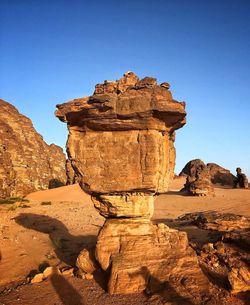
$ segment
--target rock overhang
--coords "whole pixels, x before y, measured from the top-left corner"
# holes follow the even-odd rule
[[[100,84],[96,85],[96,90],[92,96],[75,99],[67,103],[57,105],[58,110],[54,113],[61,121],[65,122],[71,127],[80,130],[105,130],[109,131],[124,130],[155,130],[172,132],[177,129],[181,128],[186,122],[185,103],[174,101],[166,83],[158,85],[155,78],[146,77],[140,80],[134,73],[130,72],[124,74],[123,78],[114,82],[109,82],[105,81],[104,84]]]

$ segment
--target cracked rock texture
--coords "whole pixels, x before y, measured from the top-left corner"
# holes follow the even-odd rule
[[[132,72],[127,72],[119,81],[106,81],[102,84],[96,85],[93,96],[76,99],[57,106],[56,116],[62,121],[67,123],[69,134],[67,145],[68,156],[82,189],[91,194],[95,207],[107,220],[98,235],[95,256],[102,269],[109,274],[108,291],[113,294],[139,292],[145,290],[156,291],[167,283],[174,285],[182,285],[185,293],[193,296],[199,302],[202,294],[207,288],[208,282],[199,268],[197,258],[193,250],[189,247],[186,233],[169,229],[165,224],[153,225],[150,219],[153,214],[153,208],[154,196],[159,193],[168,191],[168,185],[174,174],[175,159],[174,132],[185,124],[185,104],[173,100],[168,83],[157,84],[156,78],[148,77],[140,79]]]
[[[33,191],[51,188],[64,185],[66,181],[65,166],[65,156],[62,149],[58,146],[53,144],[49,145],[45,143],[42,137],[34,128],[30,119],[19,113],[15,107],[4,100],[0,100],[0,198],[4,198],[14,196],[24,196]]]
[[[198,213],[192,213],[184,215],[181,220],[191,221],[194,224],[203,229],[213,231],[217,233],[217,237],[214,243],[209,243],[202,246],[202,248],[197,244],[193,243],[193,247],[199,255],[199,260],[203,270],[210,278],[212,281],[216,282],[225,289],[229,289],[234,294],[246,292],[250,292],[250,268],[249,264],[250,260],[250,255],[249,251],[250,247],[250,218],[239,215],[229,213],[207,212],[202,212]]]

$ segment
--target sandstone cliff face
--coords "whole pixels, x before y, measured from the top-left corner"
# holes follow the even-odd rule
[[[13,196],[22,196],[34,191],[50,188],[65,184],[66,180],[65,167],[65,157],[61,148],[53,144],[48,145],[44,142],[42,137],[35,130],[30,119],[20,114],[14,106],[0,99],[0,197],[3,198]]]
[[[95,91],[92,96],[74,100],[68,103],[57,106],[56,116],[68,125],[69,133],[67,148],[68,155],[81,187],[92,195],[94,204],[98,211],[107,219],[98,236],[95,254],[97,260],[102,269],[110,274],[108,289],[109,293],[125,293],[138,292],[147,289],[155,291],[167,283],[175,287],[185,282],[184,286],[185,293],[191,297],[195,294],[198,305],[202,294],[207,288],[208,282],[199,268],[197,257],[189,246],[186,233],[170,229],[163,224],[153,225],[150,219],[153,214],[154,204],[154,194],[168,191],[168,185],[174,174],[175,156],[174,141],[175,137],[174,131],[185,124],[185,104],[173,100],[168,83],[157,84],[156,79],[149,77],[139,79],[133,72],[128,72],[119,80],[96,85]],[[85,261],[85,257],[77,261]]]

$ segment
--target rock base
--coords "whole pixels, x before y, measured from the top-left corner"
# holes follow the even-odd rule
[[[96,258],[103,270],[110,272],[110,276],[108,284],[108,292],[112,294],[141,292],[145,290],[152,292],[160,290],[167,285],[177,289],[181,287],[185,295],[192,295],[201,296],[208,290],[208,283],[207,279],[203,274],[199,266],[196,254],[189,246],[186,233],[171,229],[167,226],[163,224],[153,225],[149,219],[111,219],[106,221],[98,237],[96,248]]]

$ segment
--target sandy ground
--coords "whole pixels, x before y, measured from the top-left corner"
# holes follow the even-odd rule
[[[77,256],[82,249],[94,246],[98,232],[104,222],[104,218],[100,216],[94,208],[89,195],[84,193],[77,184],[50,190],[33,193],[27,196],[28,201],[24,207],[17,207],[14,211],[4,207],[0,207],[0,248],[1,252],[0,273],[0,305],[16,305],[42,304],[50,305],[54,304],[61,305],[115,304],[119,305],[128,304],[145,304],[147,298],[142,294],[129,296],[109,296],[103,289],[105,283],[98,283],[94,280],[87,281],[76,278],[66,278],[58,275],[39,284],[30,284],[22,286],[8,293],[5,289],[22,282],[31,272],[47,265],[63,267],[63,266],[74,265]],[[176,179],[172,184],[169,193],[158,196],[155,202],[155,212],[153,218],[154,223],[163,222],[171,226],[171,220],[186,213],[211,210],[223,212],[230,212],[243,215],[250,216],[250,190],[218,188],[215,189],[216,197],[193,197],[181,195],[178,191],[183,185],[184,179]],[[201,230],[194,227],[185,227],[180,227],[187,232],[190,240],[201,241],[205,242],[208,237],[207,231]]]

